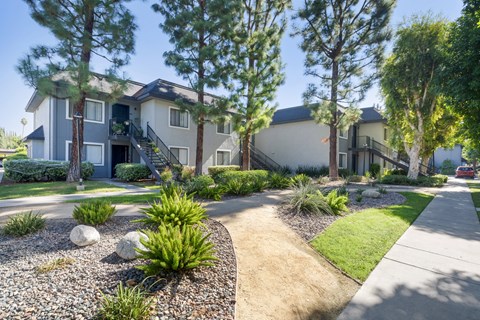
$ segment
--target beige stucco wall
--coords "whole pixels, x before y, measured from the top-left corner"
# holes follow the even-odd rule
[[[328,143],[321,140],[329,137],[329,127],[319,125],[309,120],[300,122],[272,125],[268,128],[263,130],[255,136],[255,146],[282,166],[286,165],[295,170],[299,165],[318,166],[328,166],[329,162],[329,148]]]
[[[169,111],[171,107],[177,108],[173,102],[157,99],[153,99],[146,102],[141,105],[141,124],[145,133],[147,129],[147,122],[168,147],[184,147],[188,148],[188,166],[195,166],[197,131],[197,125],[189,118],[189,129],[174,127],[170,127],[169,116]],[[237,134],[233,133],[229,135],[216,133],[216,125],[207,122],[204,131],[203,172],[207,172],[209,166],[216,165],[216,150],[227,150],[231,151],[232,164],[239,164],[239,155],[238,138]]]
[[[387,140],[389,135],[388,128],[386,123],[380,122],[374,123],[359,123],[358,136],[368,136],[372,138],[376,141],[388,147],[388,141],[384,140],[384,128],[387,128]],[[381,169],[390,169],[394,167],[390,162],[386,161],[379,157],[375,155],[373,158],[373,163],[380,164]],[[359,166],[359,174],[363,174],[363,167],[364,153],[359,151],[359,156],[358,160]],[[366,163],[365,168],[367,172],[369,169],[369,163],[372,163],[371,155],[368,151],[365,157]]]

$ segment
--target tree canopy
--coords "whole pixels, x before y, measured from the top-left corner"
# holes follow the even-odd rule
[[[73,105],[73,114],[78,114],[81,118],[77,129],[77,121],[72,121],[72,148],[69,171],[66,181],[74,181],[80,179],[80,166],[78,161],[81,157],[83,143],[84,111],[85,100],[87,96],[102,94],[107,99],[114,99],[120,96],[127,83],[119,77],[118,72],[120,68],[128,63],[130,54],[134,52],[134,32],[136,28],[133,17],[128,9],[123,5],[130,0],[25,0],[30,9],[32,18],[40,25],[48,29],[56,38],[57,44],[53,46],[40,45],[32,48],[26,56],[20,60],[17,68],[29,85],[35,88],[43,95],[51,95],[63,98],[68,97]],[[99,75],[92,72],[91,62],[92,56],[96,56],[107,61],[109,65],[104,75]],[[99,81],[93,81],[98,80],[108,83],[108,90],[98,85]]]
[[[318,123],[330,126],[329,142],[330,178],[335,180],[338,176],[337,153],[337,130],[346,128],[358,120],[361,113],[356,109],[356,103],[362,100],[366,91],[370,88],[377,76],[377,69],[382,63],[385,44],[391,37],[391,31],[388,25],[396,0],[306,0],[304,5],[294,17],[304,25],[296,28],[295,34],[302,37],[301,49],[306,53],[305,66],[305,74],[314,78],[319,82],[309,84],[304,96],[304,103],[312,108],[312,114]],[[340,113],[338,107],[344,105]]]

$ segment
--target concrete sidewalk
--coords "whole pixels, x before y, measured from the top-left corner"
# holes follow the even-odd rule
[[[384,257],[338,319],[344,320],[367,319],[436,319],[480,319],[480,226],[466,182],[456,179],[450,179],[448,185],[441,190],[411,227],[404,234]]]

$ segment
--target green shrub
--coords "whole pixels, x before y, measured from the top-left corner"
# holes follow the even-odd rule
[[[292,180],[284,175],[280,173],[274,172],[272,172],[269,177],[269,187],[275,189],[285,189],[291,186],[292,182]]]
[[[417,179],[417,184],[418,186],[427,187],[442,187],[444,183],[444,178],[443,176],[439,176],[425,177],[422,176]]]
[[[346,187],[347,186],[343,185],[341,186],[334,190],[336,190],[338,194],[339,195],[343,195],[341,196],[345,195],[348,196],[348,192]]]
[[[33,233],[42,229],[45,227],[45,219],[39,214],[35,214],[31,211],[27,212],[24,212],[13,216],[8,219],[7,222],[3,228],[2,232],[6,235],[18,237]]]
[[[182,168],[181,175],[181,180],[184,181],[189,181],[194,177],[195,173],[195,167],[191,167],[185,166]]]
[[[170,182],[173,178],[173,174],[171,169],[167,167],[166,167],[160,175],[161,180],[166,183]]]
[[[353,174],[352,171],[346,168],[340,168],[342,169],[338,169],[338,173],[339,177],[344,178],[345,178],[352,175]]]
[[[121,282],[117,288],[114,296],[107,296],[102,294],[101,308],[99,309],[100,318],[107,320],[147,320],[150,318],[151,308],[153,307],[154,301],[153,297],[148,297],[148,293],[144,291],[142,286],[124,287]]]
[[[179,196],[183,194],[183,189],[180,184],[175,183],[171,182],[173,183],[168,183],[161,186],[159,192],[161,194],[163,194],[167,196],[168,197],[172,197],[175,195],[179,195]]]
[[[255,192],[252,182],[246,182],[239,180],[232,179],[221,185],[225,188],[225,192],[229,194],[234,195],[245,196]]]
[[[269,172],[265,170],[250,170],[248,171],[227,171],[217,175],[215,179],[217,183],[225,184],[232,180],[236,180],[243,183],[247,183],[258,180],[264,180],[268,182]]]
[[[328,176],[322,176],[318,178],[317,183],[319,184],[323,184],[321,185],[327,184],[330,180]]]
[[[355,199],[357,203],[358,202],[362,202],[363,198],[364,197],[360,194],[357,194]]]
[[[292,184],[297,187],[303,185],[311,184],[311,178],[305,174],[298,174],[291,178],[292,180]]]
[[[136,249],[140,254],[139,258],[150,260],[150,263],[136,267],[143,271],[148,275],[156,275],[165,270],[171,270],[176,271],[192,269],[201,266],[213,266],[213,262],[218,260],[214,255],[213,243],[208,241],[210,234],[204,236],[200,228],[189,225],[185,225],[181,226],[168,224],[163,224],[159,226],[157,231],[146,230],[142,231],[149,239],[140,239],[141,243],[145,246],[146,250]]]
[[[205,189],[215,184],[215,181],[210,176],[206,175],[200,175],[202,176],[197,176],[192,178],[191,180],[187,182],[185,186],[185,190],[187,194],[197,193],[204,189]]]
[[[282,166],[278,169],[273,172],[279,173],[283,175],[289,175],[293,173],[293,170],[287,165],[283,165],[285,166]]]
[[[205,199],[210,199],[216,201],[220,201],[225,193],[225,189],[223,186],[219,185],[217,186],[204,188],[197,193],[198,196]]]
[[[333,210],[331,209],[322,193],[312,185],[308,184],[309,185],[301,185],[294,188],[293,193],[290,198],[290,205],[292,206],[296,213],[331,214],[334,214]]]
[[[448,177],[447,175],[437,174],[432,177],[440,179],[444,182],[442,183],[447,183],[448,181]]]
[[[383,184],[405,185],[416,185],[417,183],[413,180],[409,179],[407,176],[401,175],[395,175],[391,174],[393,175],[387,175],[382,177],[381,182]]]
[[[322,176],[328,176],[329,174],[329,168],[326,166],[298,166],[297,171],[296,169],[296,174],[303,174],[313,178],[316,178]]]
[[[352,175],[348,177],[347,176],[347,180],[350,182],[356,182],[354,183],[363,182],[368,182],[368,178],[367,180],[364,176],[356,175]]]
[[[455,175],[455,172],[456,168],[454,164],[450,159],[447,159],[443,161],[440,168],[440,173],[444,175]]]
[[[26,152],[18,152],[14,154],[8,156],[5,160],[9,161],[12,160],[20,160],[29,159]]]
[[[381,169],[380,165],[376,163],[372,163],[371,165],[370,163],[370,167],[369,171],[371,175],[373,178],[377,178],[379,176],[380,170]]]
[[[228,171],[238,171],[240,170],[240,166],[236,165],[224,165],[222,166],[212,166],[208,167],[208,174],[215,180],[218,175]]]
[[[68,170],[70,162],[60,161],[38,160],[27,159],[23,160],[9,160],[4,162],[5,173],[5,177],[16,182],[55,181],[62,181],[66,180]],[[84,180],[90,178],[94,172],[94,167],[92,163],[88,162],[82,162],[82,176]]]
[[[338,215],[342,214],[344,212],[348,212],[348,209],[346,205],[348,202],[348,196],[346,195],[340,195],[337,190],[332,190],[334,191],[329,192],[327,196],[325,196],[326,203],[328,204],[331,209],[333,213],[333,214]]]
[[[206,211],[200,204],[194,202],[191,196],[175,194],[171,196],[164,194],[160,194],[160,202],[155,202],[148,208],[142,208],[141,211],[146,217],[134,221],[144,223],[154,228],[164,224],[181,225],[187,225],[202,224],[201,221],[207,218]]]
[[[111,218],[117,211],[115,206],[112,206],[111,202],[104,200],[93,200],[87,202],[81,203],[79,206],[75,206],[73,212],[73,217],[78,223],[82,224],[95,226],[96,225],[103,224]]]
[[[403,169],[399,168],[395,169],[385,169],[384,172],[384,176],[391,175],[400,175],[407,176],[408,172]]]
[[[387,189],[384,187],[380,187],[376,190],[381,194],[387,194]]]
[[[122,163],[115,166],[115,174],[118,179],[129,182],[130,181],[137,181],[143,179],[147,179],[151,173],[150,169],[146,165],[138,163]]]
[[[269,181],[267,180],[256,179],[258,180],[254,180],[250,183],[251,189],[252,187],[253,192],[262,192],[269,187]]]

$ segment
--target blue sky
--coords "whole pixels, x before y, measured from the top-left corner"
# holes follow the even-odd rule
[[[33,130],[33,116],[23,110],[34,90],[25,85],[21,77],[15,70],[18,59],[28,52],[29,48],[38,44],[54,44],[55,40],[47,30],[37,25],[30,17],[27,5],[21,0],[2,0],[2,7],[0,11],[0,41],[2,48],[0,55],[0,85],[2,96],[2,101],[0,107],[0,127],[5,127],[9,131],[22,132],[21,117],[27,118],[28,124],[25,129],[25,135]],[[131,63],[123,69],[132,80],[147,83],[159,78],[187,85],[186,82],[176,75],[174,70],[164,65],[162,54],[171,47],[166,36],[162,34],[158,26],[161,16],[153,12],[150,7],[154,0],[136,1],[128,4],[136,18],[139,29],[136,36],[136,54],[132,56]],[[303,59],[304,55],[298,47],[301,39],[289,37],[289,31],[284,37],[282,44],[282,52],[286,75],[285,84],[278,89],[276,102],[280,108],[302,105],[302,94],[310,80],[304,76]],[[430,11],[435,14],[439,14],[452,21],[460,16],[463,2],[459,0],[397,0],[397,6],[394,12],[392,23],[393,28],[402,22],[405,17]],[[368,107],[381,102],[378,86],[374,86],[368,93],[366,99],[360,103],[359,107]],[[299,0],[294,0],[294,9],[299,7],[303,1]],[[95,71],[102,72],[98,63],[94,63]]]

